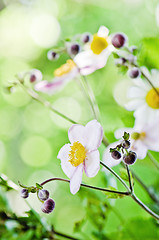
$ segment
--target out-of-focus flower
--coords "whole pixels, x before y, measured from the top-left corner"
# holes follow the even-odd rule
[[[109,32],[109,31],[105,26],[101,26],[98,31],[96,35],[95,33],[92,39],[92,40],[85,44],[85,49],[75,56],[74,61],[77,65],[80,70],[80,72],[82,75],[86,75],[90,74],[96,70],[102,68],[106,65],[107,61],[108,58],[112,51],[113,51],[114,47],[112,46],[110,37],[108,36]]]
[[[45,80],[38,83],[34,86],[34,89],[37,91],[43,92],[51,95],[60,90],[71,80],[77,76],[78,74],[79,73],[75,63],[74,64],[73,60],[69,59],[67,62],[60,67],[54,71],[54,74],[55,78],[51,81],[50,82]]]
[[[64,172],[70,179],[70,190],[72,194],[75,194],[79,190],[82,179],[83,169],[88,177],[93,177],[98,173],[100,166],[100,157],[98,149],[99,145],[100,146],[103,136],[103,129],[99,122],[97,120],[93,120],[89,122],[88,122],[86,126],[85,127],[81,125],[78,124],[72,125],[68,132],[68,136],[71,143],[72,144],[65,144],[60,150],[57,157],[61,160],[61,166]]]
[[[131,99],[127,104],[125,104],[126,109],[130,111],[135,111],[134,115],[137,120],[141,122],[150,122],[154,120],[157,116],[159,119],[159,95],[155,90],[149,83],[144,80],[140,78],[138,78],[133,80],[133,84],[128,90],[128,98]],[[148,71],[146,71],[146,75],[150,77],[148,78],[152,80],[150,81],[159,93],[159,71],[155,70],[151,70],[151,76]]]
[[[130,141],[131,143],[130,150],[134,151],[137,155],[138,159],[143,159],[146,157],[147,153],[148,150],[152,150],[158,152],[159,152],[159,137],[158,139],[159,133],[159,127],[158,120],[156,120],[148,124],[143,124],[136,122],[134,127],[132,128],[122,128],[115,131],[115,136],[117,139],[121,139],[124,134],[124,132],[126,132],[130,133]],[[114,148],[119,144],[122,142],[120,140],[109,145],[106,149],[103,156],[103,160],[108,166],[112,167],[120,163],[122,159],[116,160],[112,157],[110,152],[110,148]]]

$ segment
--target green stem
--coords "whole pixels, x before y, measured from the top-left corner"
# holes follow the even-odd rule
[[[104,163],[101,161],[100,160],[100,164],[104,167],[116,177],[122,184],[127,190],[129,193],[130,191],[130,190],[126,183],[125,183],[119,175]]]
[[[150,209],[143,203],[142,203],[140,199],[139,200],[133,192],[133,194],[129,196],[133,197],[131,198],[134,199],[135,202],[139,205],[147,212],[154,218],[157,220],[159,220],[159,215],[158,215],[155,213]]]
[[[128,165],[126,163],[126,167],[129,181],[129,186],[132,194],[133,191],[133,187],[132,184],[131,177]]]
[[[159,164],[150,152],[148,152],[147,155],[157,169],[159,170]]]
[[[91,107],[93,114],[96,120],[96,113],[92,102],[87,92],[86,91],[82,81],[80,80],[82,79],[77,79],[79,85],[84,96],[87,100]]]
[[[49,102],[45,100],[35,92],[31,89],[25,87],[23,84],[19,83],[19,84],[33,99],[42,104],[56,114],[68,121],[72,123],[73,124],[78,124],[78,123],[62,113],[55,109],[50,103],[51,102]]]
[[[85,184],[81,184],[82,187],[88,188],[101,191],[113,193],[123,195],[129,195],[129,192],[114,191],[114,190],[107,189],[93,186]],[[49,182],[54,181],[61,181],[65,182],[70,183],[70,180],[65,179],[61,178],[52,178],[48,179],[40,184],[42,186]]]
[[[96,101],[94,94],[91,87],[90,86],[87,80],[86,76],[82,75],[81,74],[81,78],[82,78],[87,90],[89,98],[90,98],[90,100],[92,103],[95,114],[95,117],[98,121],[100,117],[99,116],[100,114],[98,113],[100,113],[97,102]]]

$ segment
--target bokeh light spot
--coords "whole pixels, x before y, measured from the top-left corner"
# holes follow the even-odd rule
[[[54,45],[57,41],[59,37],[60,33],[60,26],[58,22],[54,16],[46,14],[39,14],[33,18],[31,26],[30,31],[31,36],[36,44],[42,47],[47,48],[48,48]]]
[[[22,158],[25,163],[31,166],[37,167],[46,166],[49,161],[51,157],[52,151],[51,147],[47,139],[44,138],[39,136],[33,136],[23,140],[23,141],[20,148],[20,154]]]

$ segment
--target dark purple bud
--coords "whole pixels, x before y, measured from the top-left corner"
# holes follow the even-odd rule
[[[84,43],[90,42],[90,41],[92,38],[91,34],[87,33],[84,33],[82,36],[81,42],[82,41]]]
[[[29,194],[28,189],[23,188],[21,191],[21,197],[24,198],[28,198],[29,196]]]
[[[70,50],[71,54],[76,55],[78,52],[79,54],[80,49],[80,45],[76,43],[77,44],[72,44],[70,48]]]
[[[36,81],[36,77],[33,73],[30,77],[30,82],[32,83]]]
[[[115,34],[112,38],[112,40],[111,40],[114,47],[116,48],[120,48],[124,47],[125,43],[127,42],[127,38],[125,34],[121,33],[119,33]]]
[[[42,204],[41,209],[44,213],[48,214],[52,212],[54,210],[55,206],[55,202],[50,198],[51,199],[48,199]]]
[[[38,191],[38,196],[41,201],[46,201],[49,197],[49,192],[47,190],[43,189]]]
[[[36,69],[33,69],[29,72],[30,76],[30,81],[31,83],[38,82],[42,80],[42,74],[40,70]]]
[[[127,156],[127,154],[126,153],[123,157],[123,159],[126,164],[130,165],[134,164],[137,158],[137,154],[134,152],[130,151]]]
[[[114,160],[119,160],[121,157],[121,153],[118,151],[116,150],[112,152],[111,153],[112,158],[116,159]]]
[[[130,69],[128,73],[130,78],[136,78],[140,76],[140,72],[139,68],[135,67],[131,69]]]
[[[47,54],[48,59],[52,61],[55,60],[57,60],[59,58],[59,54],[57,52],[50,50]]]
[[[129,149],[131,144],[130,145],[130,141],[126,140],[122,143],[122,147],[125,149]]]

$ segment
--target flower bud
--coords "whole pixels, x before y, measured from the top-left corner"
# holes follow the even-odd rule
[[[43,189],[38,191],[38,196],[41,201],[46,201],[49,197],[49,192],[46,190]]]
[[[127,38],[125,34],[121,33],[118,33],[113,36],[111,41],[114,47],[116,48],[120,48],[124,47],[125,43],[127,42]]]
[[[129,149],[131,144],[130,145],[130,141],[126,140],[122,143],[122,147],[125,149]]]
[[[73,55],[75,55],[79,53],[80,49],[80,45],[77,43],[73,44],[70,46],[70,53]]]
[[[52,61],[55,60],[57,60],[59,58],[59,54],[54,51],[50,50],[47,54],[47,58]]]
[[[51,198],[49,199],[48,199],[42,204],[41,209],[43,212],[48,214],[52,212],[55,207],[55,203]]]
[[[28,198],[29,196],[29,194],[28,189],[23,188],[21,191],[21,197],[24,198]]]
[[[90,42],[90,41],[92,38],[91,34],[89,33],[84,33],[82,36],[81,41],[84,43]]]
[[[119,151],[115,150],[116,151],[112,151],[111,154],[112,158],[117,159],[115,160],[119,160],[121,157],[121,153]]]
[[[125,64],[126,60],[126,59],[122,57],[120,58],[115,59],[115,65],[120,67],[121,66]]]
[[[137,158],[137,154],[134,152],[130,151],[127,156],[127,154],[126,153],[123,157],[123,159],[126,164],[130,165],[134,164]]]
[[[31,83],[38,82],[42,80],[42,74],[40,70],[36,69],[32,69],[30,72],[30,81]]]
[[[140,72],[139,68],[135,67],[131,69],[130,69],[128,73],[130,78],[136,78],[140,76]]]

